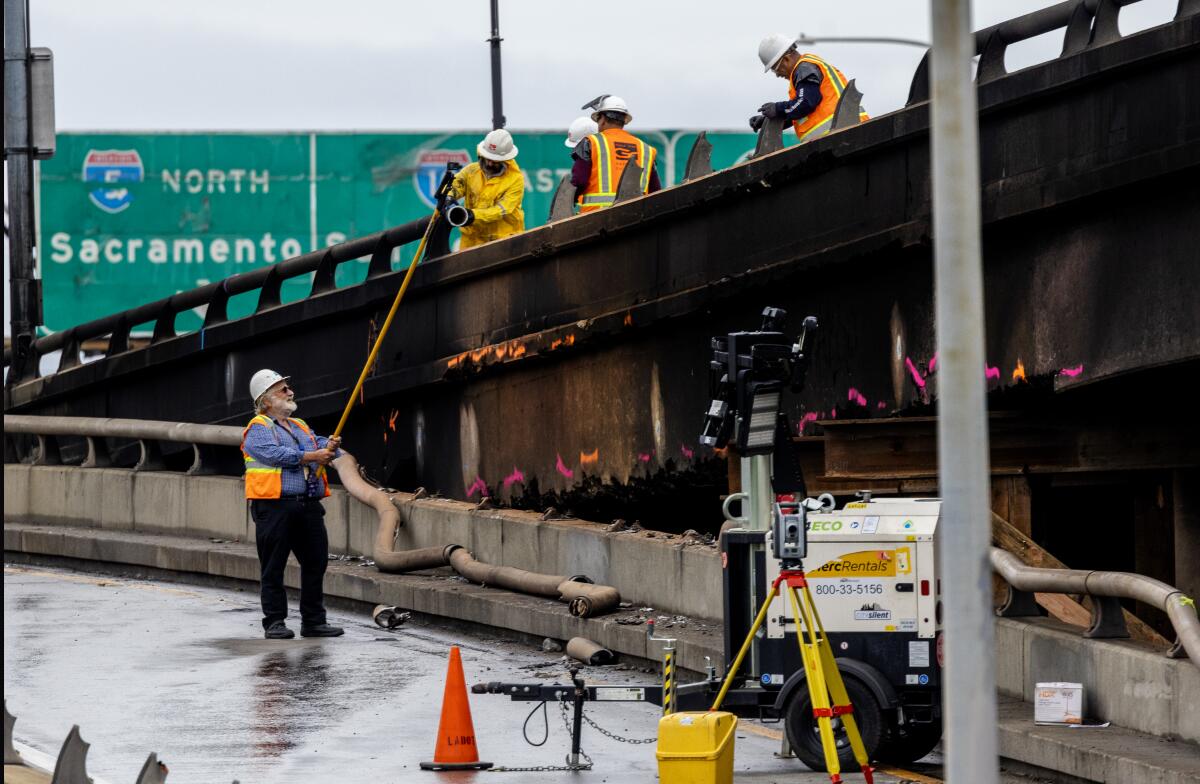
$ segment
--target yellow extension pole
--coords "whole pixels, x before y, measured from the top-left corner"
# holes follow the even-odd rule
[[[424,252],[427,242],[438,219],[440,213],[435,209],[428,225],[389,312],[376,338],[373,346],[355,386],[348,400],[340,420],[333,434],[334,438],[340,436],[347,422],[356,401],[359,397],[362,387],[376,360],[379,350],[397,312],[401,302]]]

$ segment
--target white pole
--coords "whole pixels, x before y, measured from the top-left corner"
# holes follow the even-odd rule
[[[943,500],[939,553],[945,632],[945,661],[943,693],[947,781],[953,784],[995,784],[998,780],[994,643],[988,551],[990,540],[988,438],[985,395],[984,320],[981,251],[978,116],[970,64],[976,48],[970,25],[970,0],[932,0],[931,111],[934,252],[938,365],[938,432],[940,493]]]

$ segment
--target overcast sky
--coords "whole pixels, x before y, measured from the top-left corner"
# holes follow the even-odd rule
[[[321,130],[490,128],[489,0],[445,0],[429,3],[371,0],[208,0],[196,2],[153,0],[31,0],[31,43],[54,49],[58,127],[63,130]],[[890,36],[929,40],[929,3],[925,0],[840,0],[824,3],[733,0],[565,2],[561,0],[500,0],[505,108],[510,129],[565,129],[583,103],[605,91],[624,97],[642,128],[740,128],[763,101],[785,99],[786,83],[763,72],[756,55],[760,39],[771,32],[834,36]],[[809,46],[856,80],[868,111],[878,115],[902,107],[921,49],[896,45],[827,44]],[[1053,3],[1046,0],[977,0],[973,24],[978,29]],[[1177,0],[1146,0],[1121,12],[1124,33],[1169,20]],[[1061,32],[1010,50],[1009,69],[1055,56],[1061,48]]]

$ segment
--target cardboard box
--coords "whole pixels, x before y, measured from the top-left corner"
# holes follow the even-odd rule
[[[1083,688],[1081,683],[1055,682],[1036,683],[1034,706],[1035,710],[1034,720],[1036,724],[1064,725],[1071,724],[1082,724],[1083,706]]]

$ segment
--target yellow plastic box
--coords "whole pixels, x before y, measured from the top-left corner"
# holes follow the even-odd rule
[[[679,712],[663,717],[659,723],[657,750],[659,777],[660,784],[732,784],[735,734],[738,719],[732,713],[716,711],[712,712]]]

